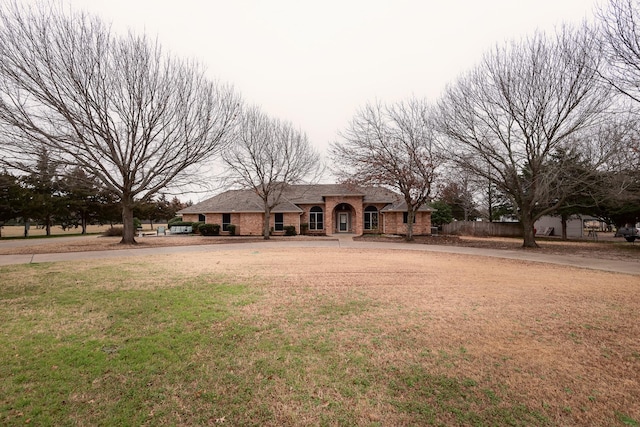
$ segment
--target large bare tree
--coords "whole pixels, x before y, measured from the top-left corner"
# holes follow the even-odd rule
[[[485,55],[480,64],[447,88],[439,103],[438,127],[447,138],[453,159],[458,165],[496,184],[499,191],[508,196],[517,209],[517,214],[524,228],[524,247],[536,247],[533,224],[541,216],[555,211],[586,177],[580,176],[568,176],[564,159],[587,158],[595,169],[606,155],[607,147],[595,145],[587,131],[596,127],[608,106],[609,88],[601,83],[598,75],[603,59],[597,49],[598,44],[594,33],[583,28],[577,30],[563,28],[551,36],[539,32],[520,41],[499,46]]]
[[[303,182],[303,180],[316,180],[321,172],[320,158],[309,142],[306,134],[297,129],[290,123],[270,118],[257,107],[249,107],[241,116],[233,138],[233,145],[222,153],[222,158],[228,169],[228,179],[234,185],[253,190],[262,200],[264,209],[263,230],[264,239],[270,239],[270,225],[269,221],[272,209],[281,203],[283,193],[289,185]]]
[[[147,200],[169,185],[177,186],[194,178],[188,174],[194,168],[217,153],[225,143],[240,104],[240,99],[231,88],[208,80],[203,69],[193,61],[178,59],[164,52],[157,41],[133,34],[123,36],[112,33],[109,27],[97,18],[80,12],[64,12],[61,3],[42,3],[33,8],[14,3],[0,5],[0,117],[2,158],[7,162],[24,166],[33,160],[43,145],[56,161],[69,169],[79,167],[97,178],[120,199],[124,229],[122,243],[134,243],[133,208],[135,202]]]
[[[612,205],[623,205],[627,203],[637,206],[640,199],[639,193],[640,185],[640,129],[638,125],[640,109],[640,2],[636,0],[611,0],[602,4],[597,13],[604,53],[608,63],[602,74],[603,78],[625,96],[627,101],[618,108],[626,114],[619,114],[609,131],[609,139],[619,141],[621,148],[611,162],[608,178]]]
[[[357,112],[348,126],[340,135],[340,140],[330,147],[330,155],[335,166],[334,173],[341,181],[363,185],[377,185],[394,189],[401,194],[406,204],[408,215],[406,240],[413,240],[413,220],[418,209],[429,201],[437,169],[441,165],[442,161],[434,143],[433,125],[430,121],[430,107],[425,100],[412,99],[398,103],[386,105],[380,102],[369,104]]]

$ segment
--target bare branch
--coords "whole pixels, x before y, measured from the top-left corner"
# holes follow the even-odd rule
[[[265,239],[269,239],[269,219],[271,210],[281,202],[283,192],[288,185],[300,183],[307,179],[316,180],[321,172],[319,156],[310,144],[306,135],[288,122],[271,119],[256,107],[252,107],[243,112],[233,135],[233,145],[222,152],[222,158],[228,169],[228,180],[239,187],[251,189],[262,199],[264,207],[264,222],[263,235]]]
[[[81,168],[99,179],[108,188],[118,195],[122,204],[125,229],[124,241],[133,243],[132,210],[134,200],[148,200],[168,185],[175,187],[188,181],[191,167],[211,158],[224,147],[240,106],[240,98],[231,87],[209,81],[198,64],[172,57],[164,53],[157,42],[138,35],[116,36],[101,20],[83,13],[64,13],[58,3],[44,4],[29,9],[13,3],[0,7],[0,122],[5,135],[0,144],[11,160],[28,162],[43,145],[62,165]]]
[[[407,206],[409,217],[407,238],[412,239],[412,220],[417,210],[429,200],[433,183],[442,160],[435,147],[429,107],[425,101],[414,99],[393,105],[369,104],[356,113],[349,126],[340,135],[340,141],[332,145],[330,150],[333,162],[336,166],[334,173],[342,181],[357,184],[385,186],[399,191],[403,196]]]
[[[525,246],[536,246],[532,224],[538,217],[554,210],[575,187],[558,184],[558,177],[562,176],[563,163],[551,160],[563,153],[584,153],[590,140],[586,137],[588,129],[597,129],[610,105],[610,87],[600,84],[598,73],[602,66],[602,59],[598,52],[594,33],[585,28],[578,30],[563,28],[552,37],[539,32],[521,41],[498,46],[485,55],[481,64],[448,88],[439,104],[438,126],[451,148],[453,162],[490,182],[494,182],[519,210],[518,214],[525,229]],[[604,159],[590,158],[595,166]]]

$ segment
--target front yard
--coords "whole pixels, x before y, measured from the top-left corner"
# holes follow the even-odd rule
[[[0,424],[9,425],[342,425],[386,426],[391,425],[637,425],[640,420],[640,277],[516,261],[438,253],[327,248],[246,250],[229,251],[92,261],[88,263],[33,264],[0,268],[0,360]]]

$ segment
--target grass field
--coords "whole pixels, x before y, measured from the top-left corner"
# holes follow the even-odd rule
[[[371,426],[410,425],[541,426],[546,425],[637,426],[640,419],[640,281],[638,277],[514,261],[445,254],[374,250],[313,249],[251,251],[247,250],[77,263],[34,264],[0,268],[0,425],[184,425],[285,426],[302,425]]]
[[[1,233],[1,238],[20,237],[24,236],[24,226],[2,226]],[[55,236],[72,235],[76,235],[81,233],[81,228],[72,228],[64,230],[59,226],[55,226],[51,228],[51,235]],[[94,234],[101,233],[111,227],[110,225],[89,225],[87,228],[87,233]],[[43,228],[39,228],[34,225],[32,225],[29,230],[29,236],[31,237],[46,236],[46,230]],[[142,225],[145,230],[150,228],[150,224],[146,223]],[[154,224],[154,230],[158,225]],[[158,224],[162,226],[166,226],[166,224]]]
[[[1,231],[3,238],[16,237],[24,237],[24,226],[3,226]],[[59,226],[55,226],[51,228],[51,234],[56,236],[61,235],[73,235],[81,233],[81,228],[73,228],[64,230]],[[39,228],[34,225],[32,225],[29,230],[29,237],[44,236],[46,235],[46,230],[43,228]],[[87,227],[87,233],[101,233],[110,227],[110,225],[91,225]]]

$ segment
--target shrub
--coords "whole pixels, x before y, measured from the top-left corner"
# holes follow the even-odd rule
[[[133,218],[134,228],[137,229],[142,228],[142,224],[140,220],[136,217]]]
[[[296,236],[297,234],[295,226],[285,226],[283,228],[285,232],[285,236]]]
[[[103,236],[111,237],[118,236],[122,236],[123,234],[123,227],[110,227],[110,228],[106,230],[103,232]]]
[[[201,226],[205,224],[204,222],[193,222],[191,223],[192,227],[192,232],[194,233],[198,233]]]
[[[236,226],[234,224],[230,224],[227,226],[227,230],[229,233],[229,235],[234,236],[236,231]]]
[[[308,231],[308,223],[301,223],[300,226],[300,234],[302,235],[306,235]]]
[[[220,225],[218,224],[204,224],[200,225],[199,230],[200,234],[204,236],[215,236],[219,235],[220,231]]]
[[[169,220],[168,221],[167,225],[170,229],[171,226],[178,225],[182,225],[177,223],[183,223],[182,218],[182,217],[175,216],[177,217],[174,217]]]

